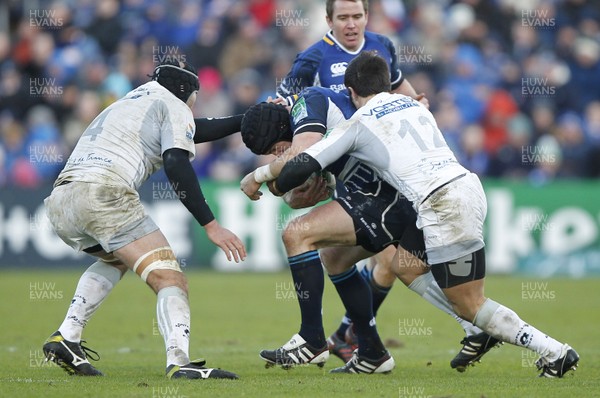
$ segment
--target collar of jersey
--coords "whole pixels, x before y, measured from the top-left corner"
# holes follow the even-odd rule
[[[332,31],[331,30],[326,34],[325,39],[328,39],[332,41],[336,44],[345,52],[352,55],[356,55],[360,53],[362,50],[366,42],[366,36],[363,35],[363,41],[359,48],[355,51],[351,51],[344,47],[333,35]]]
[[[363,108],[367,108],[376,106],[377,102],[382,99],[386,97],[390,97],[391,95],[392,94],[387,92],[383,92],[377,94],[368,101],[367,102],[363,107]]]

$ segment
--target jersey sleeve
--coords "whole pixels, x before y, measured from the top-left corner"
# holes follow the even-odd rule
[[[391,84],[391,89],[394,90],[399,87],[402,83],[404,79],[399,63],[398,58],[395,47],[390,39],[384,36],[379,36],[382,43],[386,48],[390,55],[390,62]]]
[[[350,154],[356,149],[356,142],[361,124],[358,120],[350,120],[341,124],[329,132],[324,138],[307,149],[304,152],[317,160],[323,169],[330,165],[346,154]]]
[[[290,71],[281,83],[277,89],[277,96],[286,97],[299,93],[305,88],[313,86],[315,81],[315,77],[322,58],[322,51],[315,46],[312,46],[303,52],[299,53],[296,57]]]
[[[303,91],[301,95],[296,101],[291,111],[291,127],[294,135],[309,131],[310,132],[317,132],[324,135],[326,133],[329,102],[326,96],[313,89],[310,88]]]
[[[162,110],[164,117],[160,126],[161,155],[167,150],[173,148],[177,148],[185,150],[189,152],[191,161],[195,156],[195,147],[194,143],[195,127],[193,116],[190,109],[183,103],[179,106],[171,106],[171,104],[162,103]]]

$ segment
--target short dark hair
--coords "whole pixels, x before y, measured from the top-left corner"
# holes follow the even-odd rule
[[[363,51],[349,63],[345,72],[344,81],[346,87],[351,87],[358,96],[365,97],[383,92],[389,92],[391,88],[390,74],[387,62],[374,51]]]
[[[333,11],[334,3],[337,1],[341,1],[362,2],[364,11],[365,11],[365,15],[368,12],[369,0],[326,0],[326,14],[330,20],[333,19]]]

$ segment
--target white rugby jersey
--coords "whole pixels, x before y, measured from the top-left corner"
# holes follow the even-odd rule
[[[340,124],[328,133],[324,139],[304,151],[316,159],[323,168],[330,164],[346,153],[355,157],[372,167],[383,179],[402,193],[413,203],[415,208],[435,189],[456,177],[468,171],[458,163],[453,153],[447,145],[431,113],[427,108],[410,97],[399,94],[381,93],[372,98],[347,121]]]
[[[126,184],[137,190],[149,176],[162,167],[162,155],[167,149],[178,148],[188,151],[192,160],[195,155],[194,139],[195,125],[192,112],[188,106],[156,81],[151,81],[133,90],[99,114],[83,133],[54,186],[65,180],[108,184]]]
[[[337,93],[331,89],[314,86],[303,90],[294,105],[291,112],[291,125],[294,135],[308,131],[321,133],[325,136],[328,126],[334,127],[350,118],[356,110],[350,99],[346,93]],[[354,157],[348,156],[342,156],[339,160],[330,165],[327,170],[334,174],[336,178],[344,183],[349,190],[368,193],[367,189],[373,189],[377,187],[368,184],[372,182],[381,180],[372,169]]]

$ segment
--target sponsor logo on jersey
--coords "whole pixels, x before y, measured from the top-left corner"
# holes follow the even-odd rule
[[[333,77],[343,76],[346,70],[348,63],[346,62],[338,62],[340,63],[335,63],[330,66],[330,70],[332,74],[332,78]]]
[[[411,107],[418,106],[418,103],[413,99],[409,97],[403,97],[390,102],[385,103],[381,105],[371,108],[368,113],[364,113],[361,115],[368,116],[374,116],[378,119],[390,113],[403,110]]]
[[[308,117],[307,109],[304,96],[297,101],[296,102],[293,107],[291,113],[293,121],[294,124],[298,124],[299,122],[307,117]]]
[[[192,124],[188,124],[186,131],[186,138],[189,140],[193,140],[194,136],[194,127]]]
[[[329,86],[330,89],[337,93],[338,93],[346,89],[346,87],[344,83],[340,83],[342,84],[333,84]]]

